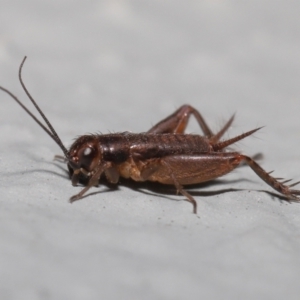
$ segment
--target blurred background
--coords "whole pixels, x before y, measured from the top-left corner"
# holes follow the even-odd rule
[[[269,171],[275,169],[278,176],[299,179],[300,98],[300,19],[300,4],[295,1],[217,1],[133,1],[126,0],[96,1],[2,0],[0,12],[0,85],[7,88],[32,107],[21,88],[17,76],[19,66],[24,56],[29,56],[22,71],[25,84],[52,123],[68,148],[75,136],[91,132],[145,131],[186,102],[200,111],[215,131],[236,112],[236,121],[225,137],[230,137],[260,126],[266,126],[253,137],[239,143],[235,148],[249,155],[264,152],[263,166]],[[198,299],[202,297],[213,299],[280,299],[284,296],[294,300],[298,296],[300,205],[289,205],[264,191],[271,191],[252,171],[244,168],[228,176],[230,183],[220,182],[220,186],[208,186],[205,190],[236,188],[243,191],[222,193],[215,197],[197,197],[201,219],[191,214],[191,206],[181,196],[141,193],[125,186],[118,191],[97,194],[71,206],[66,200],[79,190],[72,187],[62,166],[52,163],[52,157],[61,151],[8,96],[1,92],[0,129],[0,190],[0,277],[1,299],[97,299],[101,296],[107,299]],[[195,121],[191,121],[189,132],[200,132]]]

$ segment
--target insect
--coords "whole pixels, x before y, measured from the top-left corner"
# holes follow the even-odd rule
[[[61,149],[65,156],[55,156],[67,162],[70,178],[74,187],[79,183],[84,183],[85,187],[77,194],[70,198],[71,202],[78,200],[92,187],[98,185],[100,178],[104,175],[110,183],[117,184],[120,177],[130,178],[136,181],[152,181],[175,186],[178,192],[185,196],[187,200],[193,205],[193,212],[197,214],[197,202],[182,186],[205,182],[215,179],[232,171],[242,163],[246,163],[257,175],[274,189],[285,196],[288,201],[300,201],[300,190],[291,189],[300,182],[287,185],[286,183],[292,180],[279,181],[283,178],[275,178],[265,171],[251,158],[238,152],[231,152],[226,150],[227,147],[255,133],[259,128],[246,132],[231,139],[221,141],[222,136],[229,128],[234,120],[232,116],[219,132],[213,133],[199,112],[190,105],[183,105],[172,114],[158,123],[145,133],[132,133],[126,132],[109,134],[85,135],[79,137],[71,146],[68,151],[49,121],[30,94],[23,81],[21,74],[26,57],[25,56],[19,68],[19,79],[23,89],[45,122],[47,127],[43,124],[37,118],[16,96],[6,89],[0,86],[0,89],[8,94],[19,104],[54,141]],[[203,136],[192,134],[186,134],[185,130],[189,119],[193,114],[203,132]]]

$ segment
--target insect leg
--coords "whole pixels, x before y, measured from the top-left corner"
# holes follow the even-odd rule
[[[106,169],[104,172],[107,179],[110,183],[114,184],[118,183],[119,179],[120,176],[118,171],[116,167],[112,166],[112,167]]]
[[[77,200],[81,199],[86,192],[92,187],[98,184],[100,178],[102,173],[106,171],[107,169],[111,168],[111,164],[109,163],[103,163],[105,164],[101,164],[89,180],[87,186],[84,187],[78,194],[74,195],[70,198],[70,202],[72,203]],[[75,173],[76,171],[75,169],[73,176],[75,179],[76,182],[76,177],[79,175]],[[73,178],[72,177],[72,181],[73,183]]]
[[[241,161],[245,161],[256,174],[264,181],[274,189],[280,193],[286,196],[289,200],[300,201],[300,197],[297,197],[297,195],[300,195],[300,190],[295,190],[290,188],[298,184],[299,182],[294,183],[289,185],[284,185],[290,180],[280,182],[279,179],[273,178],[275,177],[270,176],[271,173],[272,172],[268,173],[257,164],[252,158],[248,157],[249,156],[240,155],[240,157]]]
[[[182,195],[186,197],[187,201],[191,203],[193,206],[193,213],[196,214],[197,214],[197,203],[193,197],[185,190],[183,188],[180,183],[179,183],[177,179],[172,171],[171,167],[169,165],[166,161],[162,160],[162,165],[163,165],[168,169],[170,178],[172,179],[173,183],[175,186],[177,190],[177,193],[181,193]]]
[[[214,135],[199,112],[196,109],[189,105],[183,105],[172,114],[158,123],[149,130],[148,133],[175,133],[179,134],[184,132],[191,114],[193,114],[201,128],[205,136],[210,138]]]
[[[197,213],[197,205],[195,200],[188,192],[183,189],[182,185],[197,184],[215,179],[228,173],[238,166],[241,161],[240,154],[238,153],[207,153],[195,155],[171,155],[159,159],[149,160],[144,165],[140,167],[141,175],[142,180],[156,181],[165,184],[174,184],[178,192],[185,196],[189,202],[193,205],[193,212]]]

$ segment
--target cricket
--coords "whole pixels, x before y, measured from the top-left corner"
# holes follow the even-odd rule
[[[276,178],[271,176],[271,172],[267,172],[252,158],[238,152],[234,152],[227,149],[231,145],[251,135],[261,128],[255,129],[226,140],[222,140],[222,136],[231,126],[234,116],[229,119],[219,132],[213,133],[197,109],[189,105],[183,105],[173,113],[152,127],[149,131],[141,133],[134,133],[126,132],[103,134],[90,134],[81,136],[74,141],[69,150],[65,147],[55,130],[27,89],[22,78],[22,69],[27,56],[25,56],[19,68],[19,80],[23,89],[46,124],[44,124],[12,93],[0,85],[0,89],[13,98],[55,142],[64,154],[55,156],[55,158],[67,163],[70,178],[73,186],[80,184],[85,185],[80,192],[70,197],[70,203],[80,199],[89,191],[91,187],[98,186],[100,180],[104,175],[110,184],[118,184],[120,177],[129,178],[136,182],[149,181],[175,186],[178,193],[182,194],[193,207],[193,213],[197,214],[197,203],[193,196],[185,190],[184,186],[197,184],[210,181],[227,174],[242,164],[246,164],[266,183],[285,197],[288,202],[300,202],[300,190],[293,189],[300,181],[291,184],[287,184],[291,179]],[[191,115],[195,118],[204,135],[184,133]]]

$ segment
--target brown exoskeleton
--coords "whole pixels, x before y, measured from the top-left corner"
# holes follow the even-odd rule
[[[29,93],[22,80],[21,73],[26,56],[19,67],[19,80],[24,90],[48,126],[43,125],[11,92],[1,86],[0,89],[9,94],[44,130],[58,145],[64,153],[63,160],[67,162],[70,176],[73,186],[85,181],[86,186],[77,194],[70,198],[71,202],[80,199],[92,187],[98,185],[100,177],[104,174],[110,183],[117,184],[120,176],[126,178],[130,178],[136,181],[153,181],[161,183],[174,185],[179,193],[185,196],[193,206],[193,212],[197,214],[197,204],[195,200],[182,186],[186,185],[195,184],[213,180],[230,172],[242,163],[246,163],[257,175],[274,189],[285,196],[289,201],[300,201],[300,190],[290,189],[300,182],[286,185],[289,180],[280,181],[262,169],[253,159],[238,152],[226,152],[226,147],[256,132],[259,128],[250,131],[228,140],[219,141],[232,123],[233,116],[218,133],[214,134],[210,129],[198,111],[189,105],[182,106],[172,114],[157,124],[145,133],[128,133],[128,132],[109,134],[85,135],[78,138],[68,151],[65,147],[53,127]],[[184,133],[191,114],[195,117],[205,136]]]

